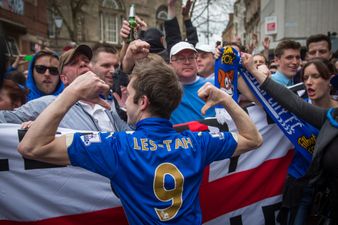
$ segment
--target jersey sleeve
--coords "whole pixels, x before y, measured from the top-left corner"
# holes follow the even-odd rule
[[[231,158],[237,146],[237,142],[233,134],[229,132],[199,132],[197,135],[200,141],[201,145],[202,151],[204,151],[206,159],[206,164],[209,164],[214,161],[222,160],[227,158]]]
[[[71,163],[71,165],[81,167],[88,170],[102,175],[109,178],[113,177],[117,169],[117,155],[116,151],[118,144],[116,137],[113,133],[106,132],[102,133],[94,132],[96,133],[75,133],[72,138],[67,139],[70,140],[67,144],[69,158]]]

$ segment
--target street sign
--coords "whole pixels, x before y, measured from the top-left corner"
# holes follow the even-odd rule
[[[265,25],[264,23],[265,31],[265,35],[268,35],[277,34],[277,17],[275,16],[268,16],[270,17],[265,17]]]

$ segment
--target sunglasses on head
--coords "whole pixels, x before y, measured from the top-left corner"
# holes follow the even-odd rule
[[[59,72],[57,67],[49,67],[42,65],[35,65],[35,69],[38,73],[42,74],[46,74],[45,73],[48,68],[50,74],[53,75],[57,76],[58,74],[59,76]]]

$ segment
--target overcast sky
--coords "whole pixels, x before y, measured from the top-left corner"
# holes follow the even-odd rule
[[[226,27],[229,19],[228,14],[229,12],[233,12],[233,5],[235,0],[194,0],[196,1],[192,17],[193,25],[197,27],[199,42],[203,44],[208,44],[208,33],[209,35],[209,45],[215,45],[216,41],[220,41],[222,33]],[[209,22],[209,34],[208,31],[208,20]],[[209,21],[208,18],[208,10],[209,12]],[[185,4],[185,0],[182,3]]]

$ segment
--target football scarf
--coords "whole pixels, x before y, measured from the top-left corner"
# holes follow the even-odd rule
[[[235,49],[230,46],[226,46],[220,49],[221,55],[215,62],[214,75],[215,73],[215,86],[226,92],[228,94],[234,99],[234,101],[238,102],[238,90],[237,86],[238,80],[238,67],[240,59],[240,55]],[[217,120],[220,124],[224,124],[228,118],[224,108],[220,105],[216,105],[215,110]]]
[[[264,91],[259,88],[260,84],[253,75],[248,72],[241,64],[239,67],[239,71],[242,77],[250,89],[254,94],[269,115],[295,147],[295,150],[301,154],[306,160],[311,161],[314,148],[318,134],[318,130],[307,123],[302,121],[298,117],[293,114],[289,112],[284,108]]]

